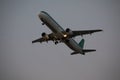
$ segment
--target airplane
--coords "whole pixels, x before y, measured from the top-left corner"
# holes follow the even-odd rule
[[[90,52],[97,51],[94,49],[82,49],[84,48],[84,44],[85,40],[83,38],[79,43],[79,45],[73,38],[73,37],[86,35],[87,34],[91,34],[95,32],[99,32],[104,30],[99,29],[93,30],[82,30],[72,31],[72,30],[68,28],[65,30],[50,16],[47,12],[43,11],[42,10],[38,16],[42,22],[42,25],[45,25],[53,32],[49,34],[46,34],[44,31],[41,35],[42,37],[31,42],[33,43],[40,42],[40,43],[45,42],[52,41],[56,44],[61,43],[61,42],[66,44],[69,48],[73,50],[74,52],[71,53],[71,55],[80,54],[85,55],[85,53]]]

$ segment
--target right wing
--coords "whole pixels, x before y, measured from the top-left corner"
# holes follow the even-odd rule
[[[96,29],[98,30],[86,30],[76,31],[72,31],[74,35],[72,36],[74,37],[79,35],[83,36],[81,35],[91,34],[95,32],[99,32],[103,30],[99,29]]]

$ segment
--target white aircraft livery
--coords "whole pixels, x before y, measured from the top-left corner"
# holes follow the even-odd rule
[[[99,29],[93,30],[84,30],[72,31],[72,30],[68,28],[65,30],[50,16],[47,12],[43,11],[41,11],[39,15],[38,15],[41,21],[42,21],[42,25],[45,25],[53,32],[49,34],[46,34],[44,31],[41,35],[42,37],[31,42],[33,43],[40,42],[40,43],[45,42],[52,41],[56,44],[63,42],[64,43],[71,49],[74,51],[70,54],[72,55],[79,54],[85,55],[85,53],[90,52],[97,51],[93,49],[82,49],[84,48],[84,44],[85,40],[83,38],[79,43],[79,44],[72,38],[80,35],[81,36],[88,34],[91,34],[95,32],[99,32],[103,30]]]

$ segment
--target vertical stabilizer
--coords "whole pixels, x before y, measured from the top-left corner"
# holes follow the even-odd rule
[[[84,48],[84,44],[85,40],[83,39],[79,42],[79,46],[83,49]]]

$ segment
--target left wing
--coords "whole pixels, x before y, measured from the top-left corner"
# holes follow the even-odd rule
[[[59,40],[57,36],[55,35],[57,34],[52,33],[50,34],[42,33],[42,37],[38,39],[32,41],[32,43],[41,42],[39,43],[51,41],[55,41]]]
[[[99,32],[104,30],[98,29],[96,30],[88,30],[76,31],[72,31],[73,33],[73,37],[80,35],[83,36],[81,35],[91,34],[95,32]]]
[[[40,42],[41,43],[47,41],[49,41],[44,38],[40,38],[38,39],[37,39],[31,42],[33,43]]]

